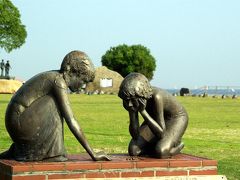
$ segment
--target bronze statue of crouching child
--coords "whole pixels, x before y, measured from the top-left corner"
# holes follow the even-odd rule
[[[123,105],[125,109],[129,112],[130,123],[129,127],[129,131],[132,137],[128,149],[129,155],[134,156],[152,156],[160,158],[166,158],[174,155],[179,153],[183,149],[184,145],[181,141],[181,139],[187,127],[188,123],[188,115],[186,111],[182,105],[170,94],[162,89],[151,86],[147,78],[143,75],[139,73],[131,73],[122,81],[119,92],[118,96],[123,100]],[[144,120],[140,127],[139,124],[138,112],[140,113]]]
[[[75,93],[84,84],[93,80],[95,75],[95,70],[91,61],[87,55],[80,51],[72,51],[64,57],[60,70],[55,70],[41,73],[35,76],[22,85],[12,98],[6,110],[5,123],[8,132],[13,142],[9,150],[1,154],[0,153],[0,158],[12,158],[19,161],[66,161],[67,159],[64,144],[63,124],[64,119],[73,134],[79,142],[88,153],[93,160],[111,160],[108,156],[103,153],[95,154],[84,135],[83,132],[73,114],[67,94],[68,88]]]

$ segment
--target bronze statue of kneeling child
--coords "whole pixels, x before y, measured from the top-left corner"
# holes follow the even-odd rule
[[[68,127],[79,142],[91,157],[94,161],[103,160],[111,160],[105,153],[94,153],[83,133],[83,132],[77,121],[74,117],[67,94],[68,88],[75,93],[84,84],[93,80],[95,76],[95,69],[90,59],[84,52],[78,51],[72,51],[64,57],[60,70],[55,70],[41,73],[33,77],[21,86],[21,87],[13,96],[6,110],[5,123],[8,132],[13,142],[9,150],[1,154],[0,155],[0,159],[14,159],[20,161],[66,161],[67,159],[64,144],[63,129],[63,119],[67,123]]]
[[[181,139],[187,127],[188,123],[188,115],[186,111],[182,105],[169,93],[159,88],[153,87],[152,88],[147,78],[143,75],[139,73],[131,73],[125,77],[121,84],[118,96],[123,100],[123,105],[125,109],[129,112],[130,123],[129,127],[129,131],[132,137],[128,148],[128,152],[130,156],[151,156],[159,158],[167,158],[177,154],[183,149],[184,145]],[[144,120],[140,127],[138,113],[140,113]]]

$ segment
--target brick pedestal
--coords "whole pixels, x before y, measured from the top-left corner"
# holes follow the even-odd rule
[[[32,179],[36,180],[61,179],[86,178],[137,178],[144,177],[153,178],[167,176],[179,176],[186,177],[200,175],[210,175],[212,176],[217,175],[217,161],[185,154],[180,154],[168,159],[159,159],[142,157],[134,158],[127,155],[120,154],[118,155],[111,155],[112,161],[104,162],[95,162],[86,154],[79,155],[70,155],[68,162],[19,162],[12,160],[0,160],[0,179],[4,179],[25,180]]]

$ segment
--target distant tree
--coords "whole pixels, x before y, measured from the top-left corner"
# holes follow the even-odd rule
[[[115,47],[111,47],[102,57],[102,65],[107,67],[110,69],[115,71],[119,73],[124,77],[130,73],[131,72],[136,72],[141,73],[146,76],[150,81],[153,77],[153,73],[156,67],[155,58],[150,54],[150,50],[145,47],[141,45],[134,45],[130,46],[123,44],[124,45],[119,45]]]
[[[24,44],[27,34],[25,27],[21,22],[20,18],[20,14],[18,10],[12,3],[10,0],[0,0],[0,48],[4,48],[6,52],[10,52],[14,49],[18,48]]]

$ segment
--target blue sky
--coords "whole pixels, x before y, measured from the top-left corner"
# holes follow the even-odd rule
[[[239,74],[240,64],[240,1],[236,0],[133,0],[123,0],[119,1],[115,0],[70,0],[66,1],[52,0],[43,0],[39,1],[25,0],[12,0],[13,4],[20,10],[22,23],[25,24],[28,35],[26,42],[21,48],[8,53],[1,49],[0,58],[10,60],[12,67],[10,74],[19,78],[26,80],[40,72],[55,69],[59,69],[63,57],[69,52],[73,50],[80,50],[86,52],[92,60],[96,67],[101,66],[101,57],[110,47],[122,44],[132,45],[135,44],[141,44],[150,49],[151,53],[155,58],[157,62],[157,66],[153,80],[151,82],[152,85],[164,88],[179,88],[184,87],[193,88],[207,85],[240,86]]]

